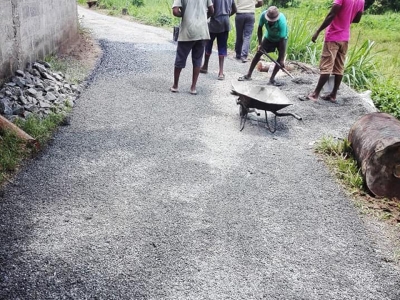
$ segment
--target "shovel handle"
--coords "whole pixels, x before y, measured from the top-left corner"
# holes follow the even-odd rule
[[[283,67],[275,60],[263,49],[261,47],[260,51],[265,55],[274,63],[285,73],[293,79],[294,77]]]

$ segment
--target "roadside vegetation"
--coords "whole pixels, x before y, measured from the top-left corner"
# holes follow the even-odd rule
[[[0,184],[8,180],[18,168],[23,160],[36,154],[39,149],[26,143],[26,141],[20,138],[13,131],[2,129],[4,130],[0,130]],[[66,106],[63,112],[59,113],[52,113],[45,118],[40,118],[34,115],[29,116],[26,120],[20,119],[15,120],[15,124],[38,142],[39,147],[44,147],[52,136],[57,127],[65,120],[70,109]]]
[[[5,182],[12,180],[12,177],[20,166],[24,159],[32,157],[40,150],[45,147],[54,134],[58,127],[67,120],[71,107],[66,103],[60,112],[54,112],[48,115],[44,118],[40,118],[33,114],[26,119],[17,118],[14,123],[26,133],[37,141],[38,148],[27,143],[10,130],[0,129],[0,185]],[[86,78],[90,71],[90,67],[87,62],[83,62],[78,59],[71,56],[59,56],[55,54],[45,58],[45,61],[50,64],[53,71],[63,73],[70,83],[79,84]],[[88,32],[80,29],[80,43],[83,44],[87,39]]]

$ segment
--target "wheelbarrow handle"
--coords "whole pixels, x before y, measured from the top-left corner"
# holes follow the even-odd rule
[[[281,70],[292,78],[294,78],[290,73],[275,60],[262,48],[260,48],[260,51],[265,55],[274,63],[278,66]]]

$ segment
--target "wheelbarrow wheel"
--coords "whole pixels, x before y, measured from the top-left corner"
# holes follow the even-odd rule
[[[244,104],[239,104],[239,108],[240,124],[240,131],[242,131],[244,129],[245,125],[247,119],[248,111],[243,105]]]

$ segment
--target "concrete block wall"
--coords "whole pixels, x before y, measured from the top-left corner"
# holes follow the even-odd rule
[[[0,6],[0,84],[2,79],[6,74],[10,74],[12,69],[16,68],[15,61],[17,57],[16,49],[14,49],[15,44],[14,41],[14,35],[15,37],[12,14],[13,16],[13,9],[11,1],[0,0],[1,5]]]
[[[57,52],[60,48],[73,41],[77,38],[78,30],[78,20],[76,0],[0,0],[0,82],[3,82],[18,69],[24,69],[27,63],[42,59],[47,55]]]

